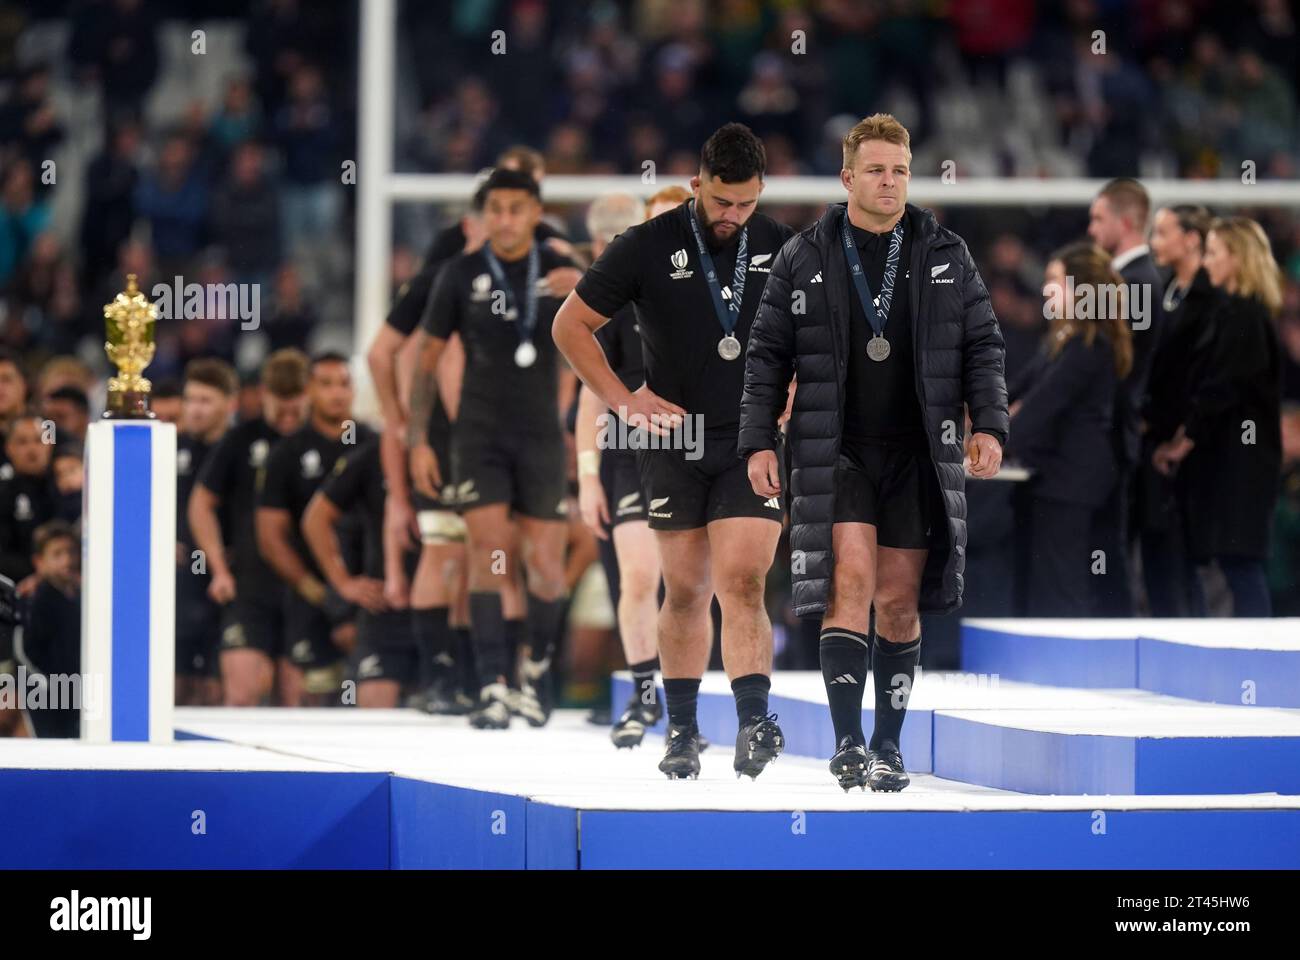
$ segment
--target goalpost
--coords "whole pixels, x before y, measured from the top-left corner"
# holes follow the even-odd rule
[[[475,188],[472,174],[396,173],[393,168],[397,0],[362,0],[359,77],[357,249],[354,307],[354,354],[362,357],[388,311],[393,206],[399,202],[464,203]],[[1010,178],[958,178],[950,183],[939,177],[912,177],[908,197],[921,205],[952,206],[1088,206],[1106,180],[1084,178],[1032,179]],[[1300,183],[1287,181],[1240,182],[1224,180],[1143,180],[1155,204],[1196,203],[1214,208],[1267,207],[1300,208]],[[624,176],[546,176],[544,201],[582,203],[612,191],[647,195],[662,186],[637,174]],[[836,177],[776,176],[767,179],[763,196],[766,202],[824,203],[842,199],[843,188]],[[359,395],[367,407],[374,403],[367,370],[360,370]]]

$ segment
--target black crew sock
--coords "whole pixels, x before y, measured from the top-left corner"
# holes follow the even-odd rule
[[[875,690],[875,723],[869,749],[878,751],[887,740],[898,750],[902,726],[918,660],[921,640],[919,636],[908,644],[895,644],[882,639],[878,633],[875,638],[872,659],[872,668]]]
[[[419,682],[421,689],[426,688],[436,680],[455,672],[457,637],[448,622],[449,610],[445,607],[411,608],[411,622],[416,644]]]
[[[756,718],[767,717],[768,697],[771,684],[770,677],[762,674],[749,674],[735,679],[731,683],[739,722],[742,726]]]
[[[657,696],[655,684],[655,673],[658,666],[658,657],[638,663],[629,665],[633,682],[633,696],[642,704],[648,706],[653,705]]]
[[[471,628],[480,686],[485,686],[497,682],[499,677],[508,677],[507,662],[506,626],[503,616],[500,593],[493,592],[470,592],[469,597]]]
[[[462,689],[467,693],[476,696],[479,688],[477,669],[477,659],[474,649],[472,631],[469,626],[456,626],[454,630],[456,642],[454,647],[459,668],[458,672]]]
[[[533,635],[530,650],[530,658],[535,664],[551,656],[558,647],[564,618],[565,606],[563,599],[551,600],[542,600],[529,591],[527,598],[527,608]]]
[[[506,666],[505,675],[509,686],[516,687],[519,650],[524,641],[527,625],[527,621],[520,619],[509,619],[504,621],[505,650],[506,654]]]
[[[837,749],[841,740],[846,736],[852,737],[854,743],[865,746],[866,742],[862,725],[862,708],[871,642],[867,635],[839,627],[825,628],[820,634],[819,647],[821,668],[826,689]]]
[[[665,678],[664,683],[669,719],[672,725],[683,727],[695,726],[697,720],[696,713],[698,692],[701,680],[697,678]]]

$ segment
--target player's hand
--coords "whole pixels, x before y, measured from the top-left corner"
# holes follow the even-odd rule
[[[661,398],[651,390],[647,384],[643,384],[640,388],[632,393],[628,402],[616,411],[630,427],[637,428],[644,427],[654,434],[661,436],[669,435],[672,430],[681,426],[687,414],[684,409]]]
[[[752,489],[756,494],[765,498],[769,498],[779,495],[781,491],[779,467],[775,450],[759,450],[750,455],[747,465],[747,470]]]
[[[966,441],[966,452],[968,459],[970,474],[977,478],[990,478],[996,476],[1000,468],[1002,460],[1002,446],[996,438],[986,433],[971,433]]]
[[[383,596],[388,608],[396,610],[409,608],[409,581],[403,572],[390,573],[385,577],[383,589]]]
[[[603,486],[598,476],[584,476],[579,481],[579,508],[583,522],[598,539],[606,540],[610,537],[605,528],[610,524],[608,505]]]
[[[437,455],[429,444],[423,443],[412,448],[410,455],[410,471],[413,485],[418,492],[431,499],[439,499],[442,480]]]
[[[549,271],[540,281],[541,294],[559,299],[566,298],[571,291],[575,288],[582,276],[582,271],[574,267],[558,267]]]
[[[1195,446],[1195,442],[1186,436],[1184,427],[1180,426],[1173,438],[1158,445],[1153,453],[1152,460],[1154,468],[1164,476],[1171,476],[1175,471],[1178,465],[1182,462]]]
[[[234,600],[236,596],[236,583],[229,571],[219,571],[212,574],[207,593],[211,600],[220,605],[224,605]]]
[[[40,581],[38,575],[34,573],[19,581],[15,587],[15,593],[20,597],[28,598],[34,595]]]
[[[346,654],[350,654],[356,646],[357,626],[353,620],[336,625],[331,632],[331,641],[337,649]]]
[[[385,599],[383,581],[371,577],[358,576],[349,578],[337,587],[339,595],[349,602],[357,605],[371,613],[379,613],[387,610],[387,603]]]
[[[396,496],[390,493],[385,499],[384,514],[385,537],[403,552],[413,549],[415,545],[416,515],[409,498]]]

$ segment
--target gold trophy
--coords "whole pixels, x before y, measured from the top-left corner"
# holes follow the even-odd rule
[[[117,294],[112,302],[104,306],[107,337],[105,348],[108,358],[118,368],[118,375],[108,380],[106,409],[103,415],[104,419],[155,419],[155,414],[148,408],[152,383],[141,375],[155,355],[155,324],[158,314],[157,307],[138,289],[136,274],[128,274],[126,291]]]

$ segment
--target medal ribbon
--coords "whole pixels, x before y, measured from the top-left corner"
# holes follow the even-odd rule
[[[521,316],[518,311],[513,290],[505,275],[503,267],[493,252],[489,243],[484,245],[483,250],[490,270],[497,288],[503,290],[506,297],[508,310],[514,311],[518,320],[517,329],[521,343],[531,342],[537,321],[538,305],[537,285],[539,277],[540,259],[536,242],[530,246],[528,254],[525,306]]]
[[[846,253],[846,257],[857,294],[875,336],[881,336],[887,320],[892,298],[903,238],[903,225],[906,215],[900,217],[890,236],[880,296],[880,307],[878,312],[872,299],[859,254],[850,229],[847,206],[841,218],[841,237]]]
[[[731,288],[732,296],[729,303],[724,301],[712,257],[707,248],[694,213],[694,200],[687,211],[717,316],[726,336],[731,336],[737,324],[744,292],[746,271],[748,266],[747,227],[741,229],[734,273]]]

